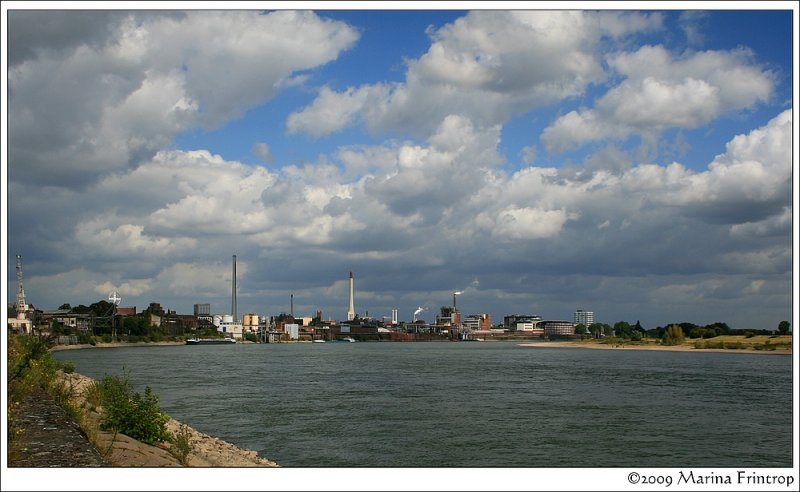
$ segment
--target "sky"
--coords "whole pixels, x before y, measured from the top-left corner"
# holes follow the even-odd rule
[[[295,315],[346,320],[349,272],[354,272],[357,314],[410,321],[418,308],[428,322],[454,299],[463,315],[488,313],[497,324],[509,313],[572,321],[576,309],[593,311],[598,322],[638,321],[647,329],[675,322],[726,322],[733,328],[776,329],[781,319],[796,322],[792,279],[797,267],[793,203],[797,203],[792,89],[798,41],[791,28],[798,9],[793,2],[702,4],[712,10],[686,10],[680,1],[661,11],[644,2],[625,3],[627,10],[577,7],[566,1],[547,11],[525,2],[468,10],[459,2],[421,10],[317,2],[292,8],[269,2],[258,4],[275,10],[230,9],[228,2],[213,10],[146,10],[135,3],[105,4],[109,10],[30,10],[29,2],[4,2],[3,173],[5,291],[8,304],[16,299],[15,255],[22,255],[26,298],[39,310],[97,302],[118,291],[123,305],[143,310],[152,302],[186,315],[196,303],[210,303],[213,314],[231,311],[232,256],[237,255],[237,315],[290,313],[292,295]]]

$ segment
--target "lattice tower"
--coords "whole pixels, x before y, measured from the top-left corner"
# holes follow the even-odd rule
[[[16,266],[17,288],[17,298],[16,302],[18,311],[27,311],[27,307],[24,290],[23,281],[22,259],[21,255],[16,255]]]

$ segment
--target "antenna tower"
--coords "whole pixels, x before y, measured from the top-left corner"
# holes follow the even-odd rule
[[[21,255],[16,255],[16,265],[17,291],[17,296],[16,300],[17,306],[17,311],[22,312],[27,311],[27,306],[26,302],[24,289],[23,284],[23,280],[22,259]]]

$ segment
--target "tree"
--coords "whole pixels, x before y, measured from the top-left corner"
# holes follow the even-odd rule
[[[60,305],[58,309],[61,310],[71,310],[72,308],[70,304],[69,303],[65,303],[61,305]]]
[[[614,324],[614,331],[617,336],[623,338],[631,338],[631,334],[632,328],[628,322],[624,321],[620,321]]]
[[[709,324],[704,327],[706,331],[707,335],[704,335],[704,338],[709,338],[722,335],[729,335],[731,331],[729,326],[723,322],[714,322],[716,323]]]
[[[789,321],[784,320],[779,323],[778,327],[778,331],[780,335],[784,335],[788,334],[789,331],[791,326]]]
[[[596,322],[591,324],[588,328],[589,332],[593,334],[595,337],[599,338],[600,335],[610,335],[612,329],[608,324]]]
[[[681,325],[674,324],[668,327],[662,339],[662,345],[677,345],[681,344],[685,340],[685,336]]]
[[[588,333],[588,329],[586,325],[582,323],[580,323],[575,326],[575,333],[579,335],[582,335]]]

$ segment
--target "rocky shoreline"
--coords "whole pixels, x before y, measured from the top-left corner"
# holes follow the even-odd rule
[[[77,423],[43,391],[36,391],[24,402],[18,414],[17,427],[21,432],[18,444],[9,456],[9,467],[182,467],[178,459],[169,452],[170,444],[164,443],[154,446],[136,440],[124,435],[99,430],[99,425],[95,425],[91,440]],[[180,429],[186,429],[194,448],[188,457],[186,467],[278,467],[276,463],[258,456],[257,452],[240,448],[232,444],[198,431],[171,418],[167,425],[168,431],[174,434]],[[75,396],[73,401],[79,408],[83,408],[85,419],[91,424],[99,422],[99,413],[87,406],[83,396],[87,387],[94,381],[90,378],[76,373],[67,374],[59,373],[61,382],[71,388]]]

